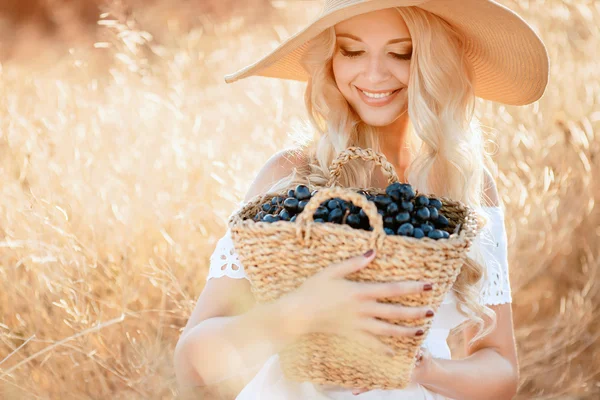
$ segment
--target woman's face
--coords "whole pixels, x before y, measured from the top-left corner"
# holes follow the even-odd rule
[[[334,78],[340,91],[351,106],[364,122],[372,126],[387,126],[399,118],[408,108],[407,89],[409,78],[410,57],[413,50],[408,29],[401,15],[394,9],[384,9],[356,16],[335,25],[336,47],[332,62]]]

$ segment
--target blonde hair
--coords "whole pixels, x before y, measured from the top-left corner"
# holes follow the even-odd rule
[[[493,170],[493,162],[485,150],[482,132],[474,113],[475,100],[472,71],[464,53],[463,38],[453,27],[440,18],[417,7],[398,7],[397,11],[401,14],[409,30],[413,44],[408,91],[408,111],[410,122],[406,143],[414,159],[406,171],[408,182],[422,193],[432,193],[461,201],[480,210],[484,193],[483,189],[486,164]],[[304,96],[310,122],[315,131],[313,139],[296,150],[306,161],[306,165],[273,185],[268,192],[279,192],[301,183],[313,186],[325,186],[329,178],[329,166],[338,153],[351,146],[381,150],[379,138],[375,128],[364,123],[350,106],[336,85],[332,69],[332,59],[336,46],[335,28],[331,27],[310,41],[301,63],[310,75]],[[485,280],[485,267],[468,257],[453,287],[458,303],[457,310],[467,317],[470,325],[476,324],[479,329],[471,344],[491,332],[497,323],[494,311],[479,302],[480,291],[477,284]],[[353,160],[345,164],[337,184],[346,187],[370,187],[375,165],[366,164],[363,160]],[[484,329],[484,314],[491,319],[492,324]],[[489,219],[482,209],[484,221]]]

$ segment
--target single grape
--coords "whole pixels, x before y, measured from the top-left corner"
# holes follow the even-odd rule
[[[409,201],[413,199],[415,197],[415,193],[411,185],[409,184],[401,184],[399,188],[401,195],[404,199]]]
[[[414,204],[410,201],[404,200],[400,203],[400,208],[404,210],[409,212],[413,212],[414,208]]]
[[[429,205],[434,207],[439,210],[441,209],[443,205],[441,201],[437,198],[433,197],[429,199]]]
[[[420,228],[426,236],[430,231],[432,231],[434,228],[427,224],[422,224],[420,227]]]
[[[361,221],[359,216],[356,214],[350,214],[346,219],[346,224],[347,224],[353,228],[358,229],[359,229],[361,225]]]
[[[414,231],[414,227],[412,224],[408,223],[404,223],[398,228],[397,233],[399,235],[406,236],[410,236],[412,235]]]
[[[287,196],[290,197],[295,197],[295,193],[294,189],[289,189],[287,193]]]
[[[429,219],[434,221],[437,220],[437,219],[439,215],[438,209],[432,206],[431,207],[431,202],[429,207],[428,207],[430,214],[430,215]]]
[[[281,219],[282,220],[289,221],[291,217],[291,216],[288,210],[284,209],[278,214]]]
[[[265,213],[269,213],[271,209],[271,205],[268,201],[267,203],[264,203],[261,208]]]
[[[449,226],[449,222],[447,218],[443,215],[439,215],[435,223],[438,227],[440,227],[444,228]]]
[[[327,202],[327,207],[329,210],[340,209],[341,207],[341,206],[338,200],[334,199],[332,199]]]
[[[425,235],[425,234],[422,229],[418,228],[414,228],[413,233],[413,237],[419,239],[424,237]]]
[[[299,202],[295,197],[289,197],[284,200],[283,205],[286,210],[290,213],[294,213],[298,212],[298,208]]]
[[[297,215],[294,215],[290,220],[290,222],[295,222],[297,217]]]
[[[384,228],[384,232],[388,235],[395,235],[395,233],[393,229],[388,228]]]
[[[310,189],[307,186],[299,184],[301,185],[296,186],[295,191],[295,197],[299,200],[306,200],[310,199],[311,195]]]
[[[380,195],[375,196],[374,201],[374,202],[378,208],[386,208],[391,202],[392,204],[392,200],[389,196],[380,194]]]
[[[429,205],[429,199],[424,195],[419,195],[414,199],[415,206],[420,207],[425,207]]]
[[[386,211],[387,215],[392,216],[396,215],[400,210],[398,204],[395,203],[391,203],[387,206]]]
[[[325,222],[324,219],[320,218],[314,219],[314,222],[317,223],[323,223]]]
[[[330,211],[327,220],[329,222],[337,223],[341,223],[343,215],[344,215],[342,210],[338,208],[337,208]]]
[[[308,203],[308,201],[306,200],[301,200],[303,201],[299,201],[298,206],[297,213],[299,213],[303,211],[305,207]]]
[[[400,212],[395,216],[395,220],[398,224],[402,224],[406,222],[410,221],[411,218],[409,213],[404,211],[405,212]]]
[[[430,216],[430,212],[428,208],[427,207],[424,207],[417,209],[416,214],[418,218],[424,221],[429,220]]]
[[[435,229],[428,233],[428,237],[437,240],[443,238],[443,234],[441,230]]]

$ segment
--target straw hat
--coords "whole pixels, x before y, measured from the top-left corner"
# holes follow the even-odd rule
[[[415,6],[437,15],[452,25],[466,37],[466,52],[474,70],[475,95],[482,98],[512,105],[525,105],[538,100],[543,94],[548,81],[549,61],[546,49],[542,41],[528,24],[517,13],[491,0],[325,0],[321,14],[305,28],[289,38],[268,54],[252,64],[224,77],[227,84],[251,76],[261,76],[302,81],[307,81],[309,76],[300,64],[300,60],[306,50],[308,41],[330,27],[344,20],[360,14],[392,7]]]

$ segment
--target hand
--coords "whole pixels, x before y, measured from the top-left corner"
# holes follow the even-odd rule
[[[427,382],[431,373],[432,367],[434,360],[430,352],[425,347],[421,347],[418,352],[415,358],[415,367],[412,372],[411,377],[411,382],[421,384]],[[363,389],[355,389],[352,393],[356,395],[369,391],[369,389],[361,388]]]
[[[294,324],[293,330],[301,334],[314,332],[343,335],[381,353],[388,354],[393,351],[376,336],[415,336],[422,327],[399,326],[376,318],[395,319],[414,319],[431,318],[426,315],[430,308],[405,306],[396,304],[379,303],[377,299],[420,293],[424,291],[426,282],[411,281],[376,283],[350,281],[343,277],[366,267],[375,257],[375,251],[369,257],[361,255],[330,265],[309,278],[298,288],[280,298],[291,319],[286,323]]]

